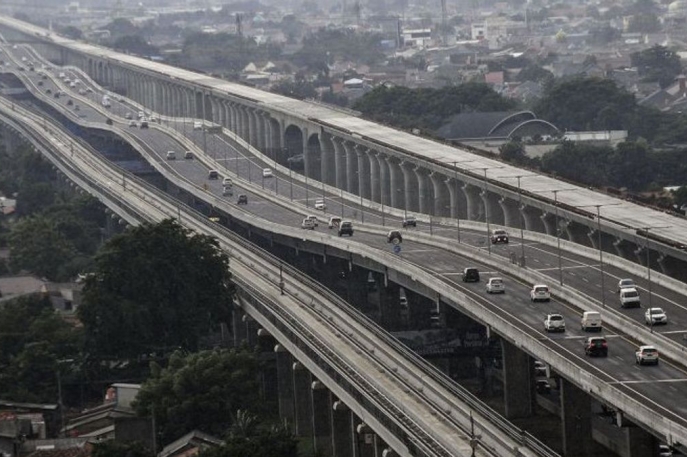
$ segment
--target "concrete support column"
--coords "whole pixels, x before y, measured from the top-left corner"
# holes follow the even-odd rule
[[[314,446],[315,452],[325,456],[329,456],[333,454],[332,430],[332,424],[330,418],[332,407],[330,391],[318,380],[313,380],[311,385],[312,391],[312,412],[313,432]]]
[[[245,314],[241,308],[234,307],[232,311],[232,326],[234,341],[234,346],[238,347],[245,341],[247,341],[246,327],[245,323],[243,319]]]
[[[250,145],[257,148],[258,142],[257,122],[255,110],[249,109],[247,110],[248,124],[248,141]]]
[[[556,236],[556,221],[555,214],[547,212],[543,212],[540,218],[542,222],[546,234],[552,236]]]
[[[375,457],[375,435],[372,429],[368,425],[363,422],[359,422],[357,425],[355,430],[357,434],[356,443],[356,457]]]
[[[353,415],[348,406],[339,400],[333,399],[331,412],[332,444],[332,457],[349,457],[354,455],[354,440],[355,436],[353,426]]]
[[[389,171],[389,186],[391,206],[395,208],[402,209],[406,208],[405,198],[404,179],[403,172],[400,166],[400,162],[397,158],[389,156],[385,157],[386,166]]]
[[[381,180],[380,182],[381,175],[379,159],[379,153],[372,150],[367,153],[367,158],[370,164],[370,199],[375,202],[380,203],[382,202],[381,195]]]
[[[542,214],[541,210],[537,208],[529,206],[525,206],[522,210],[523,219],[525,223],[525,229],[529,231],[537,232],[542,233],[546,233],[546,229],[543,222],[541,218]]]
[[[345,147],[341,139],[334,137],[333,139],[333,143],[335,158],[335,177],[336,187],[340,189],[347,190],[347,175],[346,152]]]
[[[286,351],[281,345],[277,344],[274,348],[276,356],[276,361],[278,384],[278,395],[279,417],[288,424],[292,430],[295,423],[295,408],[294,395],[293,372],[293,360],[291,354]]]
[[[503,374],[505,413],[506,418],[511,419],[529,417],[533,414],[534,391],[533,393],[534,384],[531,378],[533,370],[533,364],[529,355],[509,342],[502,339]]]
[[[358,183],[359,187],[358,194],[364,198],[369,200],[371,197],[371,185],[370,156],[370,151],[365,146],[357,145],[355,147],[357,155],[358,167]]]
[[[380,176],[380,188],[381,192],[380,199],[383,204],[392,206],[398,208],[398,206],[393,205],[394,199],[393,195],[397,193],[397,188],[392,186],[390,166],[388,160],[388,156],[380,153],[377,157],[379,162]]]
[[[313,430],[313,425],[311,416],[312,412],[312,396],[311,383],[312,381],[310,372],[298,362],[293,362],[293,378],[295,405],[295,435],[302,437],[308,437],[312,436]]]
[[[465,183],[463,186],[463,190],[466,199],[467,217],[468,220],[484,220],[483,203],[480,195],[481,189],[471,184]]]
[[[406,203],[406,207],[405,210],[409,212],[419,212],[419,202],[418,181],[417,176],[414,170],[416,166],[410,162],[403,161],[400,165],[401,170],[403,174],[404,186],[404,199]]]
[[[423,214],[430,214],[433,209],[433,201],[432,197],[433,189],[430,188],[429,176],[428,175],[428,170],[416,166],[414,170],[417,178],[418,202],[419,212]]]
[[[433,215],[442,217],[451,215],[451,204],[450,194],[445,182],[446,178],[445,175],[435,172],[431,172],[430,177],[433,187],[433,199],[434,203],[433,208]]]
[[[521,220],[517,201],[505,197],[501,197],[498,201],[502,212],[504,216],[504,225],[509,227],[520,228]]]
[[[346,167],[347,171],[346,173],[347,179],[346,190],[351,193],[359,195],[360,190],[358,182],[359,182],[358,161],[354,143],[345,142],[343,143],[346,153]]]
[[[486,222],[487,218],[491,224],[500,225],[504,225],[504,218],[498,201],[499,197],[498,195],[488,190],[483,188],[480,194],[482,198],[483,204],[485,211],[484,217]]]
[[[266,124],[268,116],[268,113],[261,111],[256,111],[255,115],[256,119],[256,123],[257,147],[264,155],[268,153],[266,146],[267,146]]]
[[[592,448],[591,403],[591,397],[586,393],[570,382],[562,378],[559,381],[561,401],[561,406],[563,445],[563,454],[567,457],[588,456]]]
[[[330,134],[322,134],[320,137],[321,161],[321,171],[320,171],[323,182],[329,185],[336,185],[336,153],[334,143]]]

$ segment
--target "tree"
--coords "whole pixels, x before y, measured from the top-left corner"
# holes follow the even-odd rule
[[[517,81],[523,82],[528,81],[547,83],[551,82],[554,78],[553,74],[539,65],[532,63],[528,63],[516,76]]]
[[[600,186],[608,184],[607,172],[608,157],[614,152],[610,146],[594,146],[566,141],[542,157],[541,164],[543,170],[582,184]]]
[[[144,382],[137,396],[134,407],[139,415],[146,416],[153,414],[163,438],[163,442],[167,443],[195,429],[216,435],[223,435],[234,422],[232,415],[239,409],[256,411],[256,405],[259,405],[258,372],[259,362],[255,354],[246,350],[221,350],[203,351],[184,356],[180,350],[170,356],[168,368],[161,368],[153,363],[150,377]]]
[[[679,74],[683,71],[679,56],[674,52],[663,46],[655,45],[654,47],[630,54],[632,66],[637,67],[638,73],[646,81],[654,81],[659,83],[663,87],[670,85]]]
[[[687,186],[683,185],[673,192],[673,196],[675,204],[679,207],[683,206],[683,205],[687,204]]]
[[[71,39],[75,40],[79,40],[83,38],[83,32],[79,28],[72,26],[66,26],[60,30],[60,33],[64,36]]]
[[[147,448],[139,441],[129,442],[122,442],[112,440],[108,441],[96,442],[93,445],[92,457],[155,457],[151,450]]]
[[[517,163],[521,164],[527,161],[527,158],[524,146],[521,142],[515,141],[510,141],[506,143],[499,147],[499,151],[501,159],[507,162]]]
[[[94,274],[89,277],[84,287],[82,304],[77,312],[84,325],[88,347],[92,355],[125,358],[132,358],[155,351],[168,351],[177,347],[188,350],[197,350],[200,338],[220,323],[229,321],[234,288],[228,268],[229,259],[220,249],[216,239],[185,229],[173,220],[165,220],[158,224],[144,224],[110,240],[96,256]]]
[[[267,426],[259,422],[257,417],[245,411],[239,410],[223,446],[208,449],[200,453],[199,457],[242,457],[246,456],[257,457],[298,457],[298,442],[285,424],[274,426]]]
[[[655,33],[661,29],[661,25],[658,16],[654,13],[641,13],[631,17],[629,22],[628,29],[629,32],[640,33]]]
[[[159,55],[159,49],[156,47],[151,45],[142,37],[138,35],[126,35],[118,38],[113,42],[112,47],[115,49],[143,56]]]
[[[60,268],[63,263],[71,259],[74,254],[74,248],[58,230],[53,222],[44,216],[33,216],[18,221],[12,228],[9,239],[11,267],[15,270],[25,269],[50,280],[67,279],[59,277]]]

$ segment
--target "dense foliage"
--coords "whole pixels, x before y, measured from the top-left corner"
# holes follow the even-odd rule
[[[380,62],[385,58],[381,46],[382,35],[370,33],[360,33],[356,31],[347,29],[338,30],[328,29],[320,29],[320,30],[304,37],[302,42],[303,47],[291,58],[296,65],[306,67],[311,70],[319,71],[328,64],[338,60],[360,62],[368,65]]]
[[[663,46],[657,45],[650,48],[630,54],[632,66],[637,67],[638,72],[644,81],[658,82],[661,87],[665,87],[673,83],[676,76],[680,75],[683,71],[679,55]]]
[[[100,357],[134,358],[153,350],[166,351],[177,347],[187,350],[197,350],[199,339],[220,323],[229,321],[233,290],[228,265],[228,257],[219,249],[217,240],[208,236],[191,232],[172,220],[167,220],[155,225],[145,224],[113,238],[98,252],[93,273],[86,282],[83,292],[83,302],[78,312],[85,329],[89,352]]]
[[[212,350],[185,355],[180,352],[173,353],[166,368],[153,364],[150,376],[142,386],[134,406],[138,413],[144,416],[154,414],[157,426],[165,444],[195,429],[219,436],[224,435],[234,422],[233,414],[240,409],[256,411],[259,404],[258,373],[259,363],[255,354],[245,350]]]
[[[457,86],[448,86],[441,89],[411,89],[403,87],[391,87],[379,86],[356,102],[354,108],[362,112],[366,117],[379,122],[403,128],[437,129],[451,116],[462,112],[479,111],[483,112],[494,111],[506,111],[515,108],[515,102],[502,97],[485,84],[481,83],[467,83]]]

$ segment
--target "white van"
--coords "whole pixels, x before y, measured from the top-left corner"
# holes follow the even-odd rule
[[[584,331],[588,331],[592,330],[597,331],[602,331],[602,322],[601,313],[594,311],[585,311],[582,316],[581,323],[581,329]]]
[[[620,290],[619,294],[620,302],[622,308],[636,307],[640,307],[640,299],[639,292],[634,288],[626,288]]]
[[[202,122],[199,122],[197,121],[193,123],[193,129],[196,130],[202,130],[203,126]]]

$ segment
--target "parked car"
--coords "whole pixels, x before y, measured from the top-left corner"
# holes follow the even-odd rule
[[[479,270],[476,268],[472,267],[468,267],[463,270],[462,275],[462,281],[465,282],[478,282],[480,281],[480,277]]]
[[[622,288],[619,293],[620,303],[622,308],[639,307],[641,306],[641,303],[639,293],[636,288]]]
[[[545,331],[550,332],[565,332],[565,321],[563,316],[559,314],[548,314],[544,322]]]
[[[324,211],[326,209],[326,205],[324,200],[325,199],[319,198],[315,200],[315,206],[314,204],[315,209]]]
[[[501,277],[493,277],[489,278],[486,284],[486,293],[505,293],[505,283]]]
[[[620,279],[618,283],[617,293],[620,293],[621,290],[627,288],[636,288],[636,285],[633,279]]]
[[[394,244],[398,244],[402,243],[403,239],[402,238],[401,232],[397,230],[392,230],[388,232],[387,237],[387,242],[390,243]]]
[[[248,202],[247,195],[243,194],[240,194],[238,197],[237,204],[240,205],[246,205]]]
[[[642,365],[646,364],[650,364],[659,365],[659,353],[657,349],[653,346],[648,345],[644,345],[639,347],[635,354],[635,358],[636,364]]]
[[[415,217],[413,216],[405,216],[402,222],[402,226],[403,228],[410,227],[416,227],[417,225],[417,221]]]
[[[509,238],[508,234],[505,230],[501,229],[496,229],[492,231],[491,238],[491,242],[492,244],[503,243],[508,244],[509,242]]]
[[[550,292],[548,286],[539,284],[541,285],[534,285],[530,292],[530,297],[532,302],[542,301],[546,301],[546,302],[550,301]]]
[[[271,169],[269,168],[264,168],[262,172],[262,173],[263,178],[269,178],[273,177],[273,173]]]
[[[344,221],[339,225],[338,234],[340,236],[345,235],[352,236],[354,232],[352,222],[348,221]]]
[[[601,336],[595,337],[588,337],[585,341],[585,354],[589,356],[593,356],[606,357],[608,354],[608,347],[606,338]]]
[[[666,314],[662,308],[649,308],[645,313],[645,321],[647,325],[656,325],[661,324],[665,325],[668,321]]]

